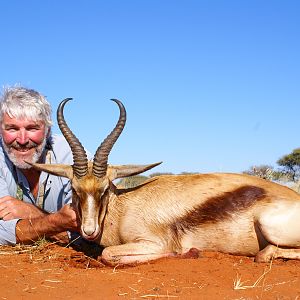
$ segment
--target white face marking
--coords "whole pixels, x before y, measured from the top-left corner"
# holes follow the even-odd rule
[[[84,208],[84,214],[82,214],[82,231],[87,235],[92,235],[93,233],[98,231],[98,226],[99,228],[98,221],[98,211],[95,199],[91,194],[87,194],[85,210]]]

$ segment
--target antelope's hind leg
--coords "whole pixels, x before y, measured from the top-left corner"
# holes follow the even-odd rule
[[[255,260],[257,262],[268,262],[272,260],[272,259],[281,258],[292,259],[296,259],[300,260],[300,249],[293,249],[283,248],[276,246],[272,245],[268,245],[267,247],[262,250],[256,255]]]
[[[151,261],[166,257],[170,257],[174,256],[174,253],[165,253],[161,247],[153,242],[147,241],[139,241],[139,242],[123,244],[122,245],[112,246],[105,248],[102,253],[101,260],[106,264],[111,266],[122,265],[133,265],[137,264]]]
[[[257,253],[255,260],[259,262],[267,262],[274,258],[300,259],[300,221],[299,217],[300,213],[300,203],[294,202],[288,202],[280,202],[274,207],[266,209],[260,216],[258,220],[258,227],[265,240],[269,243],[264,249]]]

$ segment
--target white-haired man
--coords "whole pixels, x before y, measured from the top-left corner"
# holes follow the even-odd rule
[[[37,171],[30,167],[26,162],[40,162],[68,164],[72,164],[72,156],[69,146],[62,136],[51,135],[51,108],[44,96],[34,90],[21,87],[12,87],[4,90],[0,104],[0,132],[1,136],[0,149],[0,244],[32,243],[42,237],[51,237],[66,242],[68,238],[67,230],[77,231],[78,224],[76,214],[71,205],[71,187],[68,180]]]

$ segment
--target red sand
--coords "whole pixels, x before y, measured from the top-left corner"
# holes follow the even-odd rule
[[[0,254],[1,281],[0,294],[0,299],[140,299],[238,299],[242,300],[251,299],[300,299],[300,261],[288,260],[276,260],[269,264],[263,264],[255,263],[253,258],[234,256],[218,253],[204,252],[199,259],[183,259],[175,258],[162,260],[132,267],[120,268],[114,268],[108,267],[80,252],[55,245],[49,244],[40,248],[30,247],[19,248],[9,247],[1,247]],[[241,284],[235,290],[234,283],[240,280]]]

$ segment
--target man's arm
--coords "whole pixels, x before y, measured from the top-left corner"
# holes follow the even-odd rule
[[[45,215],[45,212],[36,206],[32,204],[24,202],[20,200],[10,196],[5,196],[0,198],[0,219],[6,221],[19,218],[34,218],[39,217]]]
[[[64,242],[68,242],[67,237],[66,230],[78,231],[78,227],[77,216],[75,211],[72,206],[67,204],[61,208],[58,212],[49,214],[35,218],[29,219],[23,219],[19,220],[16,226],[16,242],[19,243],[29,244],[43,237],[49,237]]]

